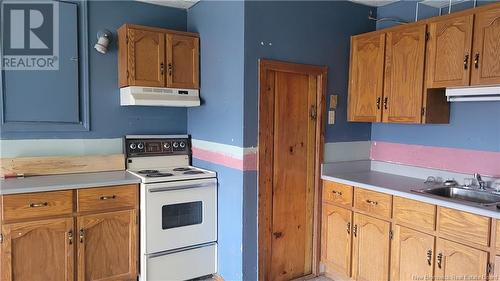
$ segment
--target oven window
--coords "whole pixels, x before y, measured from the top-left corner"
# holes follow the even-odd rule
[[[162,206],[162,229],[168,229],[186,226],[198,224],[202,224],[202,201],[198,201],[196,202],[182,203]]]

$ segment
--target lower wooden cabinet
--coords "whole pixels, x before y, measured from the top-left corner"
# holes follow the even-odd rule
[[[480,250],[444,239],[438,237],[436,245],[435,272],[435,277],[440,278],[446,277],[449,280],[461,280],[459,279],[450,279],[465,276],[469,276],[473,278],[480,278],[478,279],[468,279],[471,280],[486,280],[484,276],[487,276],[488,254],[487,252]]]
[[[74,278],[74,246],[75,240],[73,230],[73,218],[62,218],[29,222],[6,224],[2,226],[3,241],[2,246],[2,281],[72,281]]]
[[[352,222],[352,211],[328,204],[324,204],[323,213],[323,248],[322,259],[323,263],[327,264],[328,269],[332,269],[337,273],[341,274],[345,277],[350,277],[351,253],[351,244],[352,240],[351,236]]]
[[[352,278],[359,281],[389,280],[390,231],[390,222],[374,218],[364,215],[358,213],[354,213],[353,240],[352,267]]]
[[[78,225],[78,281],[128,280],[137,277],[137,242],[136,237],[137,231],[136,210],[127,210],[115,212],[83,216],[77,217]]]
[[[433,236],[405,227],[399,225],[395,225],[393,231],[393,236],[391,252],[391,280],[411,281],[414,280],[429,280],[433,274],[434,240],[435,240]]]

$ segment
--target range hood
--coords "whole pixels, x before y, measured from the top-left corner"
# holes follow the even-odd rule
[[[160,106],[183,107],[191,107],[200,106],[199,89],[183,89],[151,87],[133,86],[120,88],[120,104],[123,106]]]
[[[446,91],[447,100],[450,102],[456,102],[479,101],[500,101],[500,84],[495,86],[470,87],[456,88],[447,88]]]

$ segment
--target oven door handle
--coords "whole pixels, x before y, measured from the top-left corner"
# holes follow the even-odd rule
[[[152,188],[148,190],[150,193],[161,192],[170,191],[187,189],[194,188],[206,187],[215,186],[215,183],[202,183],[204,184],[200,184],[188,185],[178,186],[164,187]]]

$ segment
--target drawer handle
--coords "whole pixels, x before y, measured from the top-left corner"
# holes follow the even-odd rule
[[[430,248],[427,252],[427,262],[430,267],[432,264],[432,251]]]
[[[70,246],[71,245],[73,244],[73,232],[71,229],[68,233],[68,238]]]
[[[347,234],[350,234],[351,224],[349,221],[347,224],[346,231],[347,229]]]
[[[79,233],[80,243],[83,243],[84,241],[85,232],[83,228],[81,229],[80,229]]]
[[[111,195],[113,196],[102,196],[101,195],[100,200],[108,200],[115,199],[118,197],[115,195]]]
[[[353,228],[353,233],[354,237],[357,237],[357,225],[354,225]]]
[[[332,193],[336,195],[342,196],[342,192],[338,191],[332,190]]]
[[[29,206],[31,208],[45,207],[48,206],[48,202],[40,202],[38,203],[30,203]]]
[[[368,199],[365,201],[369,204],[370,204],[374,206],[378,205],[378,202],[377,201],[373,201],[373,200]]]
[[[442,269],[440,268],[442,268],[442,264],[443,254],[441,253],[440,252],[437,256],[437,262],[438,268]]]

